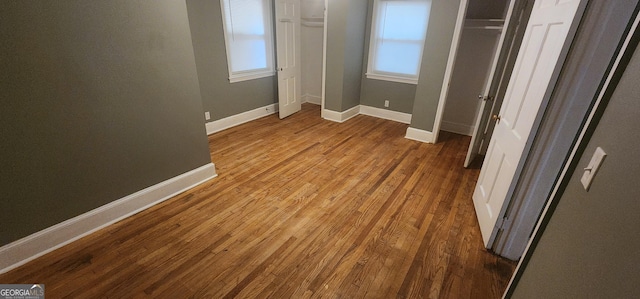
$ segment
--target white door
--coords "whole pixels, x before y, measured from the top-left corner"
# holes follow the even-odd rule
[[[579,4],[581,0],[536,0],[524,37],[499,115],[496,115],[497,124],[489,145],[486,156],[473,196],[474,204],[485,246],[490,248],[497,231],[496,225],[509,188],[515,174],[517,165],[522,155],[528,137],[550,81]]]
[[[276,14],[276,35],[278,83],[279,115],[281,119],[301,110],[300,51],[300,0],[276,0],[275,4]]]

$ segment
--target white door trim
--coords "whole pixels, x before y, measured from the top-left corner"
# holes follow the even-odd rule
[[[532,139],[531,133],[537,130],[540,120],[536,118],[537,112],[545,107],[552,92],[578,26],[586,4],[586,0],[578,0],[553,4],[551,9],[543,0],[536,0],[532,14],[526,27],[525,37],[516,62],[500,113],[502,120],[497,126],[489,144],[489,148],[473,195],[473,199],[485,246],[491,248],[501,225],[506,210],[530,148]],[[527,54],[535,55],[536,59],[547,59],[555,61],[555,65],[531,64],[535,62],[524,58]],[[548,29],[552,26],[559,26],[555,35],[548,35]],[[535,89],[530,89],[530,84],[541,84]],[[526,108],[528,114],[519,113]],[[530,106],[523,109],[521,105]],[[558,44],[561,38],[564,43]],[[543,58],[538,55],[549,55]]]
[[[538,220],[531,237],[525,249],[525,251],[516,268],[503,295],[504,298],[513,291],[515,279],[521,276],[522,272],[532,253],[534,245],[540,237],[543,231],[541,231],[543,224],[547,222],[550,215],[550,207],[555,205],[561,196],[561,187],[570,177],[569,169],[578,157],[576,157],[579,150],[589,140],[586,140],[587,133],[592,126],[596,114],[602,110],[602,101],[604,97],[609,91],[609,86],[616,75],[621,64],[622,59],[628,54],[627,49],[640,22],[640,14],[637,14],[623,44],[622,49],[619,53],[609,73],[594,105],[593,106],[576,142],[572,149],[569,157],[564,165],[561,173],[554,187],[549,200],[547,202]]]
[[[321,95],[321,112],[323,119],[325,114],[326,88],[326,75],[327,53],[327,48],[328,16],[328,12],[329,0],[324,0],[324,14],[323,37],[323,51],[322,55],[323,59],[322,66],[322,72]]]

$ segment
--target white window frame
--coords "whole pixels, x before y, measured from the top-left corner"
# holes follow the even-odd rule
[[[267,77],[275,76],[274,39],[272,15],[272,1],[268,0],[262,0],[265,8],[263,12],[265,31],[267,66],[268,67],[257,69],[233,72],[232,68],[233,54],[230,49],[231,36],[230,35],[231,24],[227,24],[227,19],[230,18],[227,14],[227,8],[232,0],[220,0],[222,14],[225,43],[229,78],[230,83],[245,81]]]
[[[425,32],[423,37],[418,62],[418,71],[416,76],[399,73],[395,73],[379,71],[374,69],[374,64],[377,53],[377,42],[376,38],[378,35],[379,25],[378,27],[379,9],[380,2],[393,1],[391,0],[374,0],[373,14],[371,26],[367,71],[365,74],[368,79],[381,80],[418,85],[418,83],[424,50],[428,27],[428,20],[430,19],[431,9],[429,9],[429,14],[427,17],[427,28],[425,28]],[[400,0],[403,2],[429,2],[431,6],[431,0]]]

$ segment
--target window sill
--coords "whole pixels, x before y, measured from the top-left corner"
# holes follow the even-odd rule
[[[274,76],[275,75],[275,71],[266,71],[262,72],[252,73],[247,74],[231,75],[229,78],[229,83],[233,83],[251,80],[268,77]]]
[[[388,75],[374,74],[370,73],[366,73],[366,78],[369,79],[381,80],[395,82],[409,84],[416,85],[418,84],[418,80],[416,77],[415,79],[411,78],[401,77]]]

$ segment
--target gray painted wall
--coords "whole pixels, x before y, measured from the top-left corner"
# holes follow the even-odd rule
[[[220,1],[216,0],[187,0],[188,15],[201,92],[204,111],[209,111],[213,121],[275,103],[277,103],[277,81],[276,76],[234,83],[230,83],[228,79],[229,75],[224,37],[223,20]]]
[[[0,147],[0,188],[2,195],[0,202],[0,245],[6,244],[135,192],[211,162],[204,125],[202,107],[185,3],[171,0],[143,1],[119,0],[89,2],[83,1],[54,1],[0,1],[0,100],[4,106],[0,110],[0,129],[2,140]]]
[[[638,267],[640,263],[640,218],[640,208],[638,176],[640,172],[640,157],[637,152],[640,145],[640,90],[640,54],[637,49],[628,66],[580,160],[550,218],[513,293],[513,298],[640,298]],[[583,189],[579,179],[598,145],[608,154],[597,174],[589,191]]]
[[[334,0],[328,2],[327,13],[327,17],[325,23],[327,27],[326,55],[325,68],[326,66],[325,85],[325,109],[336,111],[342,111],[342,105],[345,51],[347,18],[347,14],[349,3],[343,0]]]
[[[325,109],[342,112],[360,104],[360,92],[362,73],[362,64],[365,54],[364,50],[367,4],[367,0],[331,0],[328,6],[327,23],[327,49],[325,91]]]
[[[412,113],[412,119],[410,127],[427,131],[432,131],[435,119],[440,94],[453,37],[454,30],[460,3],[460,0],[433,0],[431,10],[421,68],[419,81],[416,91]]]
[[[365,71],[363,71],[361,103],[363,105],[411,114],[413,109],[415,93],[417,85],[387,81],[383,80],[368,79],[364,76],[364,72],[366,72],[366,60],[365,62]],[[384,101],[388,99],[389,101],[389,107],[384,107]]]
[[[396,111],[411,114],[412,112],[416,89],[416,84],[411,84],[401,83],[382,80],[368,79],[365,74],[367,70],[370,41],[371,29],[373,10],[373,0],[369,0],[367,15],[365,35],[365,42],[362,73],[361,104],[368,106]],[[388,99],[391,102],[388,108],[384,108],[384,101]]]
[[[463,28],[450,82],[449,89],[442,119],[442,130],[449,131],[460,134],[471,135],[475,126],[475,122],[482,102],[477,96],[483,93],[490,74],[490,70],[500,37],[500,32],[495,30]]]
[[[360,104],[363,61],[366,55],[365,48],[365,41],[367,18],[367,13],[368,1],[364,0],[350,0],[349,5],[346,27],[346,33],[344,71],[342,111],[347,110]]]

